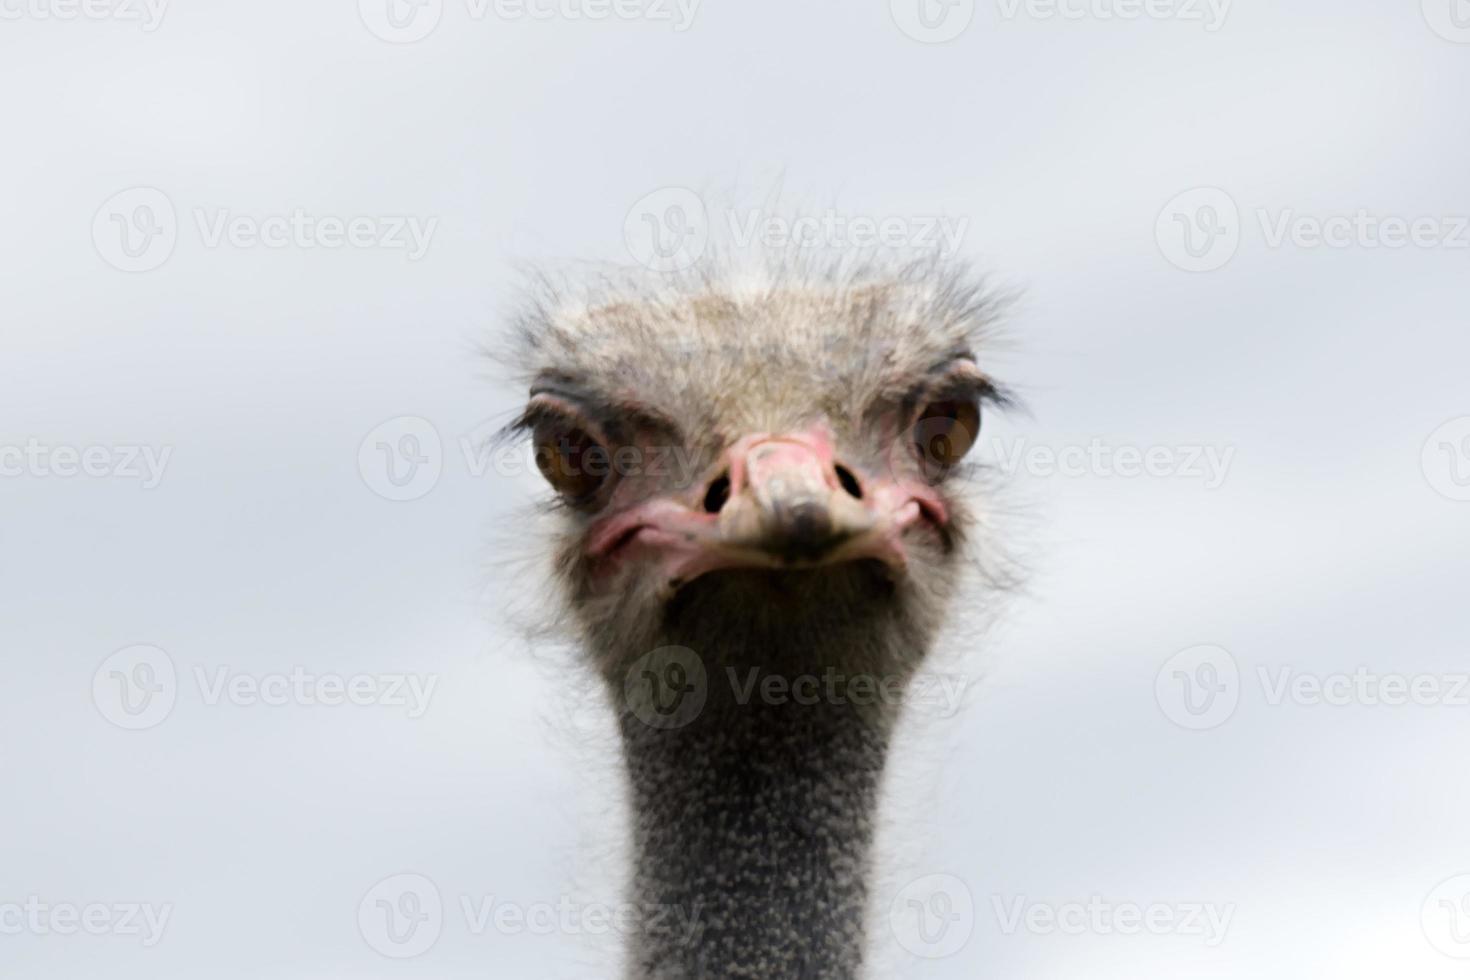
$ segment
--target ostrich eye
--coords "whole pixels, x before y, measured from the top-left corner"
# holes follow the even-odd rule
[[[556,491],[572,503],[585,503],[595,495],[608,480],[611,468],[608,449],[585,430],[576,426],[548,425],[537,429],[535,437],[535,458],[538,469]]]
[[[926,474],[932,479],[942,478],[970,451],[978,437],[980,429],[980,411],[977,402],[958,399],[929,402],[919,413],[912,430],[920,463]]]

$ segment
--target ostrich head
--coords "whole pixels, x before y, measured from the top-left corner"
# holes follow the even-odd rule
[[[922,661],[955,585],[977,515],[957,491],[988,404],[1004,399],[985,367],[985,337],[996,304],[962,271],[925,262],[909,266],[778,273],[756,285],[707,276],[653,290],[610,287],[589,301],[542,303],[523,321],[518,340],[531,396],[516,426],[529,434],[562,518],[553,558],[589,658],[606,680],[618,711],[635,815],[635,896],[645,905],[676,909],[699,926],[696,936],[652,929],[630,952],[631,977],[856,977],[862,962],[868,852],[881,772],[899,692]]]

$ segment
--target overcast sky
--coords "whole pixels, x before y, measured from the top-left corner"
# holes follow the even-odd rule
[[[18,978],[608,978],[618,942],[584,913],[620,902],[616,762],[607,715],[572,658],[524,638],[511,611],[545,605],[518,563],[538,542],[523,516],[543,490],[534,475],[473,453],[520,398],[475,352],[505,324],[522,262],[694,262],[706,238],[756,233],[842,247],[875,235],[955,251],[1026,295],[985,367],[1021,392],[1028,410],[992,420],[978,453],[997,474],[996,521],[1028,570],[1024,591],[969,600],[999,619],[986,635],[958,629],[935,664],[964,694],[915,712],[895,752],[872,952],[882,978],[1461,978],[1470,966],[1470,795],[1465,782],[1467,533],[1470,529],[1470,227],[1470,7],[1462,1],[1063,0],[830,2],[622,0],[616,9],[564,3],[222,0],[0,0],[0,557],[0,974]],[[816,222],[782,227],[762,205],[776,193]],[[954,916],[915,935],[907,901]],[[410,938],[384,916],[417,910],[426,925]]]

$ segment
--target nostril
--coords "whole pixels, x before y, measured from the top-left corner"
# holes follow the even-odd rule
[[[710,514],[719,513],[728,500],[730,492],[730,479],[728,474],[723,474],[710,484],[704,499],[704,509]]]
[[[861,486],[855,475],[845,467],[839,464],[835,468],[838,480],[843,489],[851,496],[856,499],[862,499],[863,495]]]

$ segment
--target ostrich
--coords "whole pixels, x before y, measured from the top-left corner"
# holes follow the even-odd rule
[[[570,624],[616,709],[633,819],[632,901],[641,909],[677,909],[698,920],[697,938],[654,915],[630,946],[625,975],[636,980],[855,978],[862,976],[871,852],[884,763],[902,699],[894,696],[922,664],[984,521],[957,490],[986,405],[1007,400],[983,364],[998,302],[967,269],[932,260],[874,265],[848,260],[817,268],[781,266],[758,279],[708,272],[648,287],[605,281],[573,301],[560,286],[544,285],[516,325],[514,362],[531,394],[511,430],[528,434],[560,515],[552,558]]]

